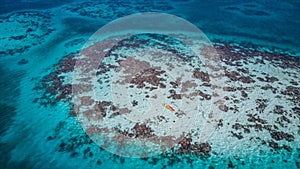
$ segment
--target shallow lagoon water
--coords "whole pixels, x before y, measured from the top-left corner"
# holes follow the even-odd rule
[[[300,168],[299,153],[299,77],[299,29],[298,15],[299,6],[298,2],[225,1],[203,2],[189,1],[140,1],[133,3],[119,1],[85,2],[79,1],[45,5],[39,1],[29,2],[24,1],[12,3],[4,1],[1,7],[1,29],[1,100],[1,168],[191,168],[279,168]],[[224,73],[228,79],[222,89],[225,94],[224,103],[219,109],[224,113],[211,137],[204,144],[186,135],[179,141],[178,150],[172,150],[147,158],[129,158],[118,156],[99,147],[83,130],[70,104],[71,99],[68,72],[72,72],[76,55],[91,35],[102,26],[113,20],[130,14],[150,11],[168,13],[181,17],[195,25],[205,33],[220,55]],[[198,94],[202,97],[202,102],[209,101],[213,91],[205,81],[205,72],[194,72],[208,90]],[[199,114],[207,119],[210,113],[204,111]],[[114,52],[130,50],[121,47]],[[126,131],[135,134],[139,128]],[[137,38],[132,44],[141,44]],[[165,39],[152,39],[163,43]],[[206,152],[203,147],[211,147]],[[29,4],[25,8],[22,4]]]

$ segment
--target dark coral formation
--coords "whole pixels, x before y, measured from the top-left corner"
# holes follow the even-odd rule
[[[196,57],[192,50],[187,46],[177,39],[170,36],[162,35],[160,34],[147,33],[143,34],[133,35],[120,41],[116,42],[117,43],[113,46],[111,48],[107,53],[105,57],[109,57],[114,56],[117,60],[121,60],[119,59],[125,56],[121,54],[120,55],[112,54],[116,51],[123,49],[133,49],[137,51],[145,48],[145,47],[154,49],[163,50],[171,53],[182,60],[183,61],[189,61],[194,57]]]
[[[246,126],[242,125],[238,123],[234,123],[236,124],[232,125],[232,128],[236,130],[238,130],[243,129],[244,131],[244,133],[250,133],[250,129]]]
[[[70,133],[78,133],[77,131],[75,132],[74,128],[67,128],[68,125],[65,125],[65,123],[59,123],[56,129],[54,135],[49,136],[47,140],[51,141],[54,139],[61,139],[57,145],[57,151],[67,153],[71,156],[69,157],[78,158],[89,159],[97,165],[101,165],[104,161],[104,159],[97,156],[102,149],[96,146],[90,138],[84,133],[80,133],[80,135],[66,137],[63,130],[74,131]],[[166,152],[160,155],[150,157],[140,158],[150,164],[155,165],[161,163],[165,166],[176,166],[182,164],[191,164],[197,160],[210,157],[212,153],[216,154],[217,153],[212,151],[212,147],[207,143],[200,143],[202,144],[195,143],[195,145],[189,137],[182,137],[179,141],[183,147],[189,147],[193,150],[189,151],[183,150],[179,151],[174,149],[170,152]],[[291,147],[285,144],[281,145],[274,141],[269,141],[262,144],[268,144],[273,150],[277,151],[283,149],[288,152],[292,151]],[[118,156],[114,154],[108,154],[106,155],[113,159],[115,163],[122,163],[126,162],[126,158]],[[237,161],[229,160],[228,166],[235,166],[238,160]],[[245,165],[243,161],[242,160],[242,165]],[[185,154],[190,154],[186,157]]]
[[[28,50],[34,46],[44,43],[48,35],[50,35],[55,29],[51,20],[53,15],[49,12],[33,11],[24,11],[20,12],[11,13],[6,16],[1,16],[0,19],[3,23],[8,25],[13,24],[20,25],[15,29],[19,34],[11,36],[6,36],[11,34],[10,29],[3,26],[2,34],[4,37],[0,40],[5,44],[0,46],[0,56],[6,56],[18,54],[21,54]],[[13,43],[17,45],[9,45]]]
[[[154,136],[153,131],[152,129],[145,124],[142,124],[136,123],[134,127],[131,129],[134,134],[135,137],[138,138],[136,137],[143,138],[149,138]]]
[[[138,105],[138,101],[134,100],[132,102],[132,106],[137,106]]]
[[[294,136],[290,134],[280,131],[273,131],[275,132],[271,132],[272,139],[273,138],[276,140],[281,140],[285,139],[290,142],[291,141],[295,140],[294,139]]]
[[[232,81],[239,81],[243,83],[253,83],[256,81],[254,80],[249,76],[244,76],[239,73],[236,71],[231,71],[225,70],[225,76],[226,76]]]
[[[296,105],[300,106],[300,87],[291,86],[287,86],[285,90],[281,91],[282,94],[287,96],[289,100],[293,101]]]
[[[203,98],[203,99],[210,100],[211,99],[211,95],[209,94],[207,94],[201,91],[197,91],[197,94]]]
[[[267,106],[267,104],[268,100],[266,99],[257,99],[256,102],[258,106],[256,107],[256,111],[257,110],[261,113],[264,111]]]
[[[38,101],[41,105],[45,106],[49,105],[53,105],[60,101],[70,101],[71,97],[72,89],[72,85],[67,83],[65,83],[65,79],[64,78],[61,74],[66,73],[73,71],[76,61],[74,58],[74,54],[71,54],[62,59],[57,65],[54,65],[55,70],[48,75],[44,77],[43,78],[40,83],[41,84],[37,84],[34,90],[41,91],[42,91],[42,95],[41,97],[36,99],[35,101]],[[83,85],[82,88],[86,88],[88,87]]]
[[[271,62],[274,65],[283,68],[299,68],[300,58],[294,56],[279,49],[276,49],[276,52],[259,50],[257,50],[262,48],[263,47],[252,44],[245,44],[235,45],[228,43],[224,43],[219,41],[219,42],[214,45],[220,55],[222,62],[226,63],[228,65],[233,66],[240,67],[246,63],[260,63],[264,64],[263,60]],[[257,58],[256,62],[254,62],[248,59],[249,58]],[[263,58],[259,59],[258,60],[257,56],[261,56]]]
[[[179,154],[191,154],[202,157],[206,157],[206,158],[210,157],[211,147],[208,143],[196,143],[198,142],[192,143],[192,138],[191,138],[187,136],[184,136],[179,139],[178,143],[180,146],[178,150],[177,150]]]
[[[162,70],[163,71],[156,70],[153,68],[151,68],[149,69],[144,70],[138,74],[135,77],[134,76],[130,82],[131,84],[135,84],[137,87],[138,88],[144,88],[146,86],[146,82],[147,83],[151,85],[152,85],[152,90],[153,89],[154,89],[153,87],[159,87],[164,88],[167,86],[163,83],[165,80],[165,79],[158,76],[166,72]]]
[[[91,147],[95,147],[93,140],[87,135],[81,131],[76,127],[68,127],[68,125],[66,125],[66,122],[59,122],[57,125],[53,134],[47,137],[47,141],[51,142],[55,139],[59,139],[59,143],[57,145],[57,151],[59,152],[68,153],[72,158],[76,158],[81,157],[85,159],[90,158],[96,158],[93,154],[98,152],[94,150],[93,151]],[[68,131],[72,131],[76,133],[78,133],[79,134],[75,136],[73,135],[68,135],[66,138],[66,130]],[[97,148],[98,151],[102,149]]]
[[[261,89],[266,90],[271,90],[274,94],[277,93],[278,89],[274,87],[269,84],[266,85],[261,87]]]
[[[244,138],[241,132],[237,133],[233,132],[232,130],[231,133],[234,137],[235,137],[239,139],[239,140]]]
[[[88,96],[84,96],[81,98],[84,98],[84,102],[81,103],[81,105],[89,106],[94,104],[93,109],[87,110],[83,112],[83,115],[89,119],[90,120],[100,120],[107,116],[110,118],[111,118],[124,114],[129,113],[132,111],[127,108],[120,108],[116,106],[111,102],[105,101],[96,101],[96,102],[93,100]]]
[[[172,90],[169,90],[170,96],[166,97],[174,100],[182,99],[182,95],[181,94],[177,94],[175,90],[174,89],[170,89]]]
[[[94,18],[99,18],[106,19],[110,20],[119,18],[125,16],[129,14],[143,12],[153,11],[154,12],[156,11],[165,12],[169,10],[172,10],[173,8],[170,3],[163,1],[161,1],[154,6],[151,2],[146,1],[126,2],[118,0],[115,0],[111,1],[84,2],[76,4],[72,6],[67,6],[63,8],[66,10],[75,13],[80,14],[78,15]]]
[[[250,118],[246,119],[250,122],[259,123],[263,124],[267,124],[267,121],[260,118],[259,116],[255,117],[255,115],[250,114],[246,115]]]
[[[199,70],[201,69],[197,68],[193,71],[193,74],[194,78],[200,79],[204,82],[210,82],[209,74],[205,72]]]
[[[267,76],[265,78],[257,77],[258,80],[262,82],[272,83],[279,80],[275,77],[271,77]]]
[[[18,61],[18,65],[24,65],[28,63],[29,61],[26,59],[20,59],[22,60]]]

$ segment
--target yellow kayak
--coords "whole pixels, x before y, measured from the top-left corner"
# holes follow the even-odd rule
[[[173,112],[175,111],[175,109],[169,105],[165,103],[161,104],[169,110]]]

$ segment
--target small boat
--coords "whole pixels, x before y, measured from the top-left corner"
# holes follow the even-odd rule
[[[169,105],[165,103],[161,104],[169,110],[173,112],[175,111],[175,109]]]

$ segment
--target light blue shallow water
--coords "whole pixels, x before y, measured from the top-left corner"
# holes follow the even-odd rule
[[[101,168],[219,168],[300,168],[300,153],[299,132],[293,134],[295,138],[293,142],[285,142],[290,146],[291,150],[269,146],[269,148],[246,156],[219,155],[215,152],[210,152],[210,157],[204,157],[167,153],[149,158],[126,158],[115,155],[101,148],[90,139],[82,129],[77,119],[71,115],[69,103],[59,102],[51,105],[51,95],[43,95],[46,86],[36,89],[45,77],[56,69],[57,65],[65,55],[79,51],[89,37],[102,26],[115,19],[134,13],[151,11],[169,13],[183,18],[194,24],[205,33],[212,42],[228,42],[254,48],[258,46],[262,49],[276,53],[277,48],[293,57],[299,57],[300,17],[299,13],[300,3],[296,1],[285,2],[276,0],[268,1],[184,1],[177,0],[169,1],[140,1],[128,3],[124,1],[92,2],[77,1],[73,2],[65,1],[47,3],[39,1],[17,1],[11,2],[2,0],[0,6],[0,42],[1,46],[0,55],[0,103],[1,107],[0,116],[1,123],[0,132],[0,168]],[[299,92],[299,81],[297,74],[300,60],[296,60],[295,77],[295,95]],[[290,106],[298,109],[286,110],[290,112],[299,112],[299,100]],[[293,123],[299,122],[299,113]],[[35,99],[44,96],[41,102]],[[260,149],[259,143],[256,149]]]

